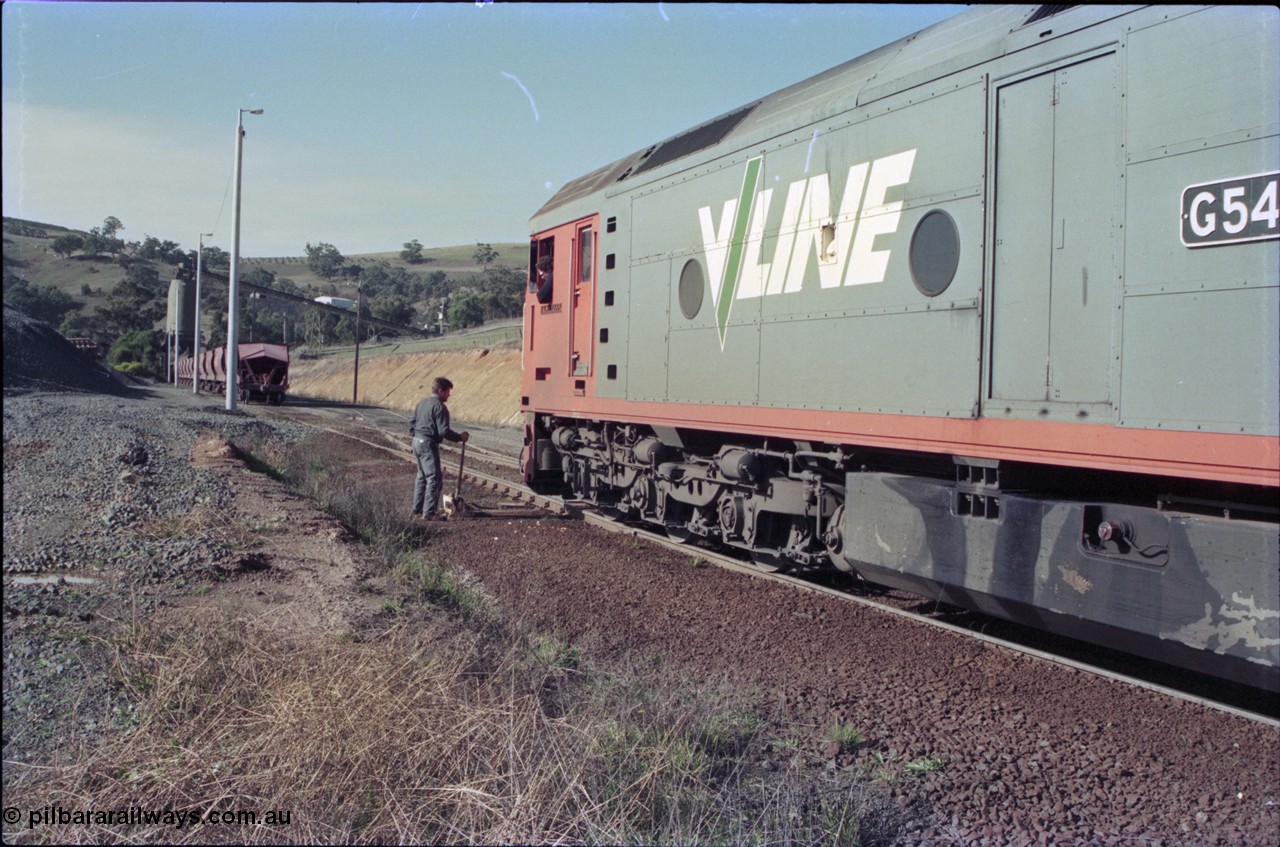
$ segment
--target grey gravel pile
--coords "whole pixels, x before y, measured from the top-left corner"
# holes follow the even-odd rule
[[[4,308],[4,388],[7,397],[11,392],[27,389],[69,388],[98,393],[118,394],[127,391],[127,386],[116,377],[113,372],[73,346],[53,328],[6,304]]]
[[[297,425],[268,423],[228,414],[214,406],[184,408],[138,397],[34,392],[5,398],[4,572],[28,574],[74,570],[127,575],[137,586],[167,580],[185,580],[226,563],[233,551],[180,537],[154,537],[154,531],[139,532],[202,507],[212,512],[226,508],[230,494],[214,472],[190,467],[191,448],[199,431],[216,430],[230,443],[294,441],[311,431]],[[13,611],[10,595],[6,592],[6,612]]]
[[[146,615],[171,597],[237,568],[239,554],[228,546],[186,536],[182,531],[182,518],[196,510],[216,516],[234,496],[214,471],[191,467],[192,448],[200,432],[217,431],[227,442],[278,449],[314,433],[306,427],[285,423],[270,423],[225,411],[216,398],[178,395],[125,386],[47,327],[5,307],[3,555],[4,662],[3,666],[4,760],[23,761],[49,751],[48,725],[73,718],[81,701],[110,696],[113,687],[99,651],[90,649],[98,636],[139,614]]]
[[[138,532],[139,528],[201,508],[215,511],[227,506],[229,493],[213,472],[190,467],[191,450],[198,432],[214,430],[230,443],[287,443],[308,435],[312,430],[288,423],[269,423],[225,412],[216,397],[179,395],[162,403],[153,391],[125,385],[47,326],[5,306],[4,493],[4,573],[39,574],[50,571],[85,570],[128,574],[141,584],[188,576],[226,560],[229,551],[180,537],[155,538]],[[6,591],[6,614],[12,609]]]

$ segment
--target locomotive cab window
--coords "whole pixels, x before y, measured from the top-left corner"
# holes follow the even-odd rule
[[[592,248],[593,240],[591,227],[586,227],[579,232],[579,243],[578,282],[580,286],[590,284],[592,264]]]
[[[546,304],[551,301],[553,293],[553,271],[554,237],[531,241],[530,254],[530,266],[528,287],[530,292],[536,292],[536,296],[539,303]]]

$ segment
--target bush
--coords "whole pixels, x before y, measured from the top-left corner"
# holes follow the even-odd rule
[[[127,376],[136,377],[153,376],[149,368],[145,365],[139,362],[125,362],[114,367],[116,371]]]
[[[107,362],[118,370],[133,375],[145,375],[159,378],[163,376],[163,333],[156,330],[136,330],[122,335],[113,343],[107,356]],[[137,370],[126,372],[125,367],[131,365],[137,366]]]
[[[68,313],[81,309],[82,305],[66,294],[50,285],[31,285],[24,280],[17,279],[5,287],[5,301],[34,319],[56,326],[64,320]]]

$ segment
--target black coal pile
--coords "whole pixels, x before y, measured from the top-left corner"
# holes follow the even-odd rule
[[[129,389],[118,380],[114,373],[74,346],[49,325],[32,318],[5,303],[3,345],[4,350],[3,385],[5,391],[67,389],[112,394],[126,393]]]

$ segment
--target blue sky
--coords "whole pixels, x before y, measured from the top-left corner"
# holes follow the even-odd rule
[[[962,11],[962,6],[887,5],[279,3],[4,3],[3,8],[3,215],[86,229],[113,215],[124,222],[127,241],[150,235],[194,248],[199,232],[214,232],[205,242],[230,249],[233,163],[237,109],[263,108],[263,116],[245,116],[241,251],[246,256],[298,256],[308,243],[329,242],[346,255],[391,251],[416,238],[427,247],[525,240],[531,215],[560,185],[629,153]]]

